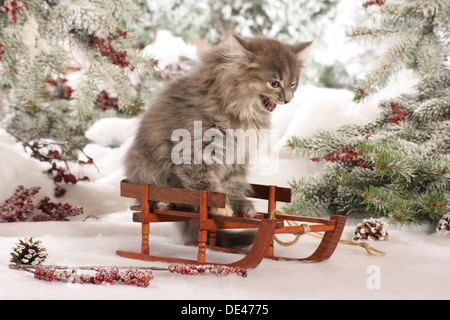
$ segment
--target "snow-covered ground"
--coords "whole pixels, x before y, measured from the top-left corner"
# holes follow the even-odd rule
[[[265,260],[255,269],[249,271],[247,279],[235,276],[184,276],[158,271],[147,289],[118,285],[113,286],[103,285],[99,286],[37,281],[32,274],[9,269],[10,253],[18,240],[32,236],[42,241],[49,256],[45,264],[60,265],[149,266],[166,267],[164,263],[152,263],[122,258],[115,254],[118,249],[136,251],[140,250],[140,225],[131,221],[130,200],[119,197],[119,183],[123,176],[121,161],[136,127],[136,119],[105,118],[94,124],[85,134],[93,142],[85,147],[85,152],[94,158],[98,171],[93,166],[84,166],[82,174],[90,177],[91,181],[69,186],[67,194],[57,201],[83,206],[85,214],[68,222],[29,222],[0,224],[0,299],[275,299],[279,300],[296,299],[449,299],[450,238],[437,235],[433,226],[409,227],[387,227],[390,237],[388,241],[369,243],[387,254],[383,257],[368,256],[361,247],[340,245],[329,260],[316,264]],[[409,73],[403,73],[396,82],[364,105],[356,105],[351,102],[352,94],[347,91],[304,86],[300,88],[290,104],[278,107],[273,113],[273,128],[279,129],[279,139],[274,150],[279,154],[279,164],[270,175],[261,175],[258,166],[253,167],[251,182],[288,186],[288,180],[319,171],[321,166],[305,159],[294,158],[282,147],[290,135],[308,135],[320,128],[334,128],[346,123],[360,123],[372,117],[377,111],[376,105],[378,100],[409,90],[414,80]],[[42,172],[47,167],[25,153],[21,145],[0,128],[0,202],[10,197],[17,185],[42,187],[36,199],[53,195],[53,183]],[[195,248],[183,246],[173,222],[151,226],[150,244],[154,254],[196,258]],[[307,256],[317,247],[319,239],[304,235],[296,245],[286,248],[275,245],[276,254],[297,257]],[[220,263],[237,260],[235,255],[207,252],[209,259]],[[352,239],[357,220],[348,220],[342,239]],[[171,46],[166,42],[164,47]]]

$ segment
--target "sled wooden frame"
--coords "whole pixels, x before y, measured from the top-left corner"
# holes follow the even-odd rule
[[[138,199],[141,201],[142,206],[132,206],[133,214],[133,221],[142,224],[141,252],[117,251],[118,255],[123,257],[148,261],[157,261],[171,263],[198,264],[219,264],[232,267],[255,268],[265,258],[280,260],[290,260],[312,262],[319,262],[329,258],[333,253],[337,246],[346,222],[346,217],[334,215],[327,219],[305,217],[282,214],[275,214],[275,219],[271,219],[269,213],[276,209],[276,202],[291,202],[291,189],[274,186],[252,184],[253,194],[249,197],[268,200],[268,213],[259,213],[253,218],[237,214],[230,217],[208,214],[208,208],[225,208],[226,194],[202,190],[193,190],[161,187],[143,184],[129,183],[126,179],[121,182],[121,196]],[[151,255],[149,244],[150,224],[170,221],[188,221],[193,226],[198,228],[198,252],[196,260]],[[311,232],[324,232],[323,238],[314,253],[305,258],[295,258],[279,257],[274,254],[274,235],[285,233],[295,234],[304,233],[304,226],[285,226],[285,220],[307,223]],[[217,229],[258,229],[254,242],[249,250],[245,250],[218,246],[217,241]],[[229,253],[242,253],[246,255],[241,259],[232,263],[217,263],[206,260],[206,248]],[[169,210],[155,209],[150,206],[151,201],[167,202],[177,204],[177,209]],[[178,205],[192,206],[185,208]],[[197,211],[192,209],[197,206]],[[207,242],[209,232],[209,244]]]

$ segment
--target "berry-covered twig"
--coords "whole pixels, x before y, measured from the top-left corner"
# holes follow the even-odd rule
[[[235,274],[239,276],[246,277],[247,275],[247,270],[243,268],[237,267],[232,267],[217,265],[200,265],[190,264],[184,265],[186,264],[171,264],[168,268],[171,273],[176,273],[185,275],[208,274],[215,274],[222,275]]]
[[[139,270],[158,271],[168,271],[168,267],[159,267],[151,266],[147,267],[125,266],[90,266],[74,265],[70,266],[66,265],[38,265],[39,267],[52,269],[59,270],[88,270],[95,271],[101,268],[115,268],[121,270],[130,269],[134,269],[138,268]],[[15,269],[19,270],[26,269],[31,269],[35,267],[27,264],[10,264],[9,267],[11,269]]]
[[[114,109],[116,112],[124,114],[135,115],[139,114],[142,110],[142,105],[141,100],[137,99],[134,104],[133,104],[121,109],[119,107],[119,101],[117,96],[114,96],[106,91],[107,90],[102,90],[97,96],[97,98],[95,102],[97,106],[101,108],[105,111],[109,109]]]
[[[184,275],[207,274],[225,275],[234,274],[244,277],[247,277],[247,270],[239,267],[232,267],[217,265],[171,264],[167,267],[140,267],[140,268],[125,266],[120,267],[112,266],[66,266],[44,265],[40,264],[47,258],[46,249],[41,245],[41,241],[34,241],[32,237],[20,241],[11,253],[12,257],[11,262],[15,263],[9,265],[9,269],[21,270],[33,273],[35,278],[40,280],[87,284],[114,284],[118,281],[127,285],[135,285],[139,287],[147,287],[150,281],[154,278],[152,271],[167,271]],[[95,275],[86,273],[78,274],[77,270],[85,270],[96,271]]]
[[[109,56],[111,59],[113,64],[123,67],[129,67],[131,71],[135,70],[135,66],[130,66],[130,63],[127,58],[127,50],[116,50],[112,43],[112,41],[117,39],[119,36],[125,39],[127,38],[127,32],[117,28],[117,35],[115,34],[110,35],[106,38],[101,38],[93,34],[89,35],[89,46],[93,48],[99,49],[101,56]]]
[[[117,282],[121,282],[127,285],[135,285],[139,287],[145,287],[149,286],[149,283],[154,277],[151,271],[146,270],[130,269],[121,272],[116,268],[102,267],[94,269],[97,271],[94,275],[86,274],[78,274],[76,270],[68,271],[66,270],[60,271],[54,268],[42,267],[36,267],[34,271],[34,277],[39,280],[65,282],[85,284],[94,284],[98,285],[103,284],[109,284],[113,285]]]
[[[57,78],[56,79],[50,76],[41,82],[46,86],[46,90],[43,94],[48,98],[54,97],[59,98],[69,99],[74,91],[71,86],[67,85],[68,80],[64,77],[61,76]]]
[[[8,20],[9,23],[13,23],[13,24],[17,22],[17,18],[16,11],[25,8],[25,0],[5,0],[3,4],[1,5],[0,9],[7,14]]]
[[[156,267],[152,266],[146,267],[139,267],[139,270],[156,271],[167,271],[184,275],[195,275],[202,274],[209,275],[207,274],[224,275],[235,274],[239,276],[246,277],[247,275],[247,269],[239,267],[231,267],[220,265],[204,265],[186,264],[174,263],[176,264],[171,264],[167,267]],[[137,269],[133,266],[111,266],[107,267],[103,266],[69,266],[48,265],[40,267],[49,269],[62,270],[72,269],[77,270],[98,270],[111,268],[114,269]],[[28,269],[32,266],[24,264],[9,265],[11,269]]]
[[[2,59],[2,54],[5,52],[1,49],[3,46],[3,45],[0,41],[0,62]]]
[[[23,186],[18,186],[15,191],[14,195],[5,201],[4,204],[0,205],[0,222],[18,222],[29,221],[35,213],[35,208],[40,210],[44,213],[33,217],[32,221],[67,221],[67,217],[83,214],[83,207],[73,207],[67,203],[60,203],[56,204],[50,201],[49,197],[44,197],[36,206],[34,203],[34,197],[39,191],[41,187],[33,187],[28,189]]]
[[[35,208],[34,201],[34,197],[39,191],[41,187],[33,187],[29,189],[24,188],[24,186],[18,186],[15,191],[15,193],[0,206],[0,221],[10,222],[14,222],[25,221],[32,215]]]
[[[57,203],[51,202],[48,197],[44,197],[38,204],[37,209],[40,209],[43,213],[37,216],[33,217],[33,221],[67,221],[67,218],[71,216],[81,215],[84,212],[82,207],[73,207],[67,203]]]
[[[383,5],[386,1],[387,0],[368,0],[363,3],[363,7],[366,8],[373,5],[377,4],[379,6]]]
[[[7,132],[18,140],[22,142],[25,151],[30,152],[32,157],[42,162],[47,162],[51,167],[45,171],[47,174],[51,175],[55,185],[54,194],[55,197],[61,197],[66,193],[66,189],[59,185],[60,182],[75,184],[79,181],[90,181],[89,177],[83,175],[78,177],[78,178],[71,172],[69,164],[71,162],[77,161],[80,166],[89,164],[94,166],[98,170],[92,158],[85,153],[81,147],[71,141],[63,142],[49,142],[41,140],[29,141],[15,132],[9,131]],[[74,149],[83,154],[87,159],[87,161],[78,160],[78,154],[75,158],[73,150]],[[38,137],[42,134],[38,133]]]
[[[34,267],[27,264],[12,264],[8,266],[12,269],[21,270],[33,273],[35,278],[40,280],[86,284],[114,284],[118,282],[128,285],[135,285],[139,287],[147,287],[152,279],[154,279],[153,271],[167,271],[174,273],[185,275],[225,275],[235,274],[242,277],[247,277],[247,270],[239,267],[232,267],[216,265],[172,264],[165,268],[161,267],[119,267],[89,266],[44,266],[42,265]],[[79,274],[76,270],[87,270],[96,271],[94,275],[85,273]]]
[[[403,110],[399,108],[398,103],[399,102],[391,102],[390,107],[391,105],[392,112],[393,114],[388,118],[392,123],[399,124],[400,121],[404,122],[407,115],[407,113]]]
[[[96,101],[101,106],[103,110],[108,110],[109,108],[113,108],[117,110],[119,110],[118,103],[118,98],[116,97],[111,97],[107,91],[106,90],[102,90],[98,95]]]
[[[334,152],[329,153],[324,159],[329,162],[337,162],[354,165],[360,167],[367,169],[373,169],[373,165],[365,161],[362,157],[358,148],[355,153],[352,147],[342,147],[341,150]],[[319,162],[323,159],[316,157],[309,160],[315,162]]]

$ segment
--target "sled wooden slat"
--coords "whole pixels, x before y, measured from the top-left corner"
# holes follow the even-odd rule
[[[181,212],[165,210],[151,209],[149,214],[142,214],[142,212],[133,212],[133,222],[147,223],[156,222],[161,222],[182,221],[186,221],[186,219],[198,219],[198,213],[190,212],[184,211],[186,212]]]
[[[216,216],[211,219],[201,222],[200,226],[209,230],[230,229],[255,228],[259,228],[261,221],[260,219],[248,218],[231,216],[233,217],[220,216]],[[275,224],[276,224],[276,228],[282,228],[283,222],[274,220]]]
[[[326,225],[333,225],[336,223],[332,220],[320,218],[316,218],[300,216],[291,215],[285,214],[281,214],[275,213],[274,215],[275,219],[296,221],[314,223],[318,223]],[[266,213],[262,213],[263,217],[265,218],[269,218],[270,214]]]
[[[176,188],[170,188],[148,185],[148,200],[151,201],[166,202],[170,203],[196,206],[200,206],[200,200],[201,190],[182,189]],[[128,183],[125,179],[121,183],[121,196],[138,199],[142,199],[142,184],[134,184]],[[210,207],[225,208],[225,203],[226,195],[222,193],[207,191],[208,192],[206,207]]]
[[[300,226],[284,226],[275,230],[275,234],[279,234],[288,233],[296,234],[300,233],[301,234],[305,232],[305,230],[303,226],[299,225]],[[317,232],[330,231],[334,231],[335,227],[335,225],[309,225],[309,232]]]
[[[252,193],[248,195],[249,197],[254,198],[268,200],[269,198],[270,186],[257,184],[251,184],[252,189]],[[277,201],[289,203],[291,202],[291,190],[292,189],[275,186],[275,196],[274,201]]]
[[[345,224],[346,218],[342,216],[332,216],[328,219],[294,216],[286,214],[270,213],[276,208],[276,201],[291,202],[291,189],[274,186],[252,185],[253,191],[250,197],[268,200],[268,213],[259,213],[253,218],[240,214],[236,214],[230,217],[209,214],[209,208],[220,207],[225,207],[226,194],[201,190],[190,190],[152,186],[143,184],[137,184],[122,180],[121,185],[121,196],[140,200],[141,206],[130,206],[133,211],[133,221],[141,223],[142,227],[141,244],[141,252],[134,252],[118,250],[117,254],[123,257],[148,261],[159,261],[172,263],[215,264],[207,259],[207,248],[227,253],[240,253],[246,256],[232,263],[224,264],[230,266],[238,266],[244,268],[255,268],[265,257],[277,260],[289,260],[319,262],[329,258],[337,246]],[[151,223],[166,222],[176,222],[178,221],[189,222],[190,226],[198,230],[197,259],[191,259],[157,256],[150,254],[149,237]],[[324,232],[324,236],[315,252],[307,258],[293,258],[277,257],[274,253],[273,239],[275,234],[286,233],[292,234],[303,233],[306,227],[301,224],[296,226],[286,226],[284,221],[291,221],[307,223],[309,231]],[[247,250],[219,246],[217,242],[217,231],[231,229],[258,229],[251,249]],[[168,202],[178,205],[173,208],[166,210],[151,208],[150,203],[154,201]]]

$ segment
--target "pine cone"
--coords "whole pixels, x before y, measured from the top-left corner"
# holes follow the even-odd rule
[[[385,223],[377,219],[372,218],[363,220],[363,223],[359,223],[356,228],[354,232],[355,235],[354,240],[368,240],[366,239],[375,240],[383,240],[388,239],[388,232],[384,229]]]
[[[450,212],[446,214],[440,219],[440,220],[436,229],[436,231],[440,234],[445,235],[449,234],[450,230]]]
[[[11,261],[16,264],[20,264],[31,265],[35,266],[40,264],[44,262],[47,257],[46,248],[42,246],[41,241],[34,241],[32,237],[24,239],[19,241],[16,246],[11,253],[12,258]]]

